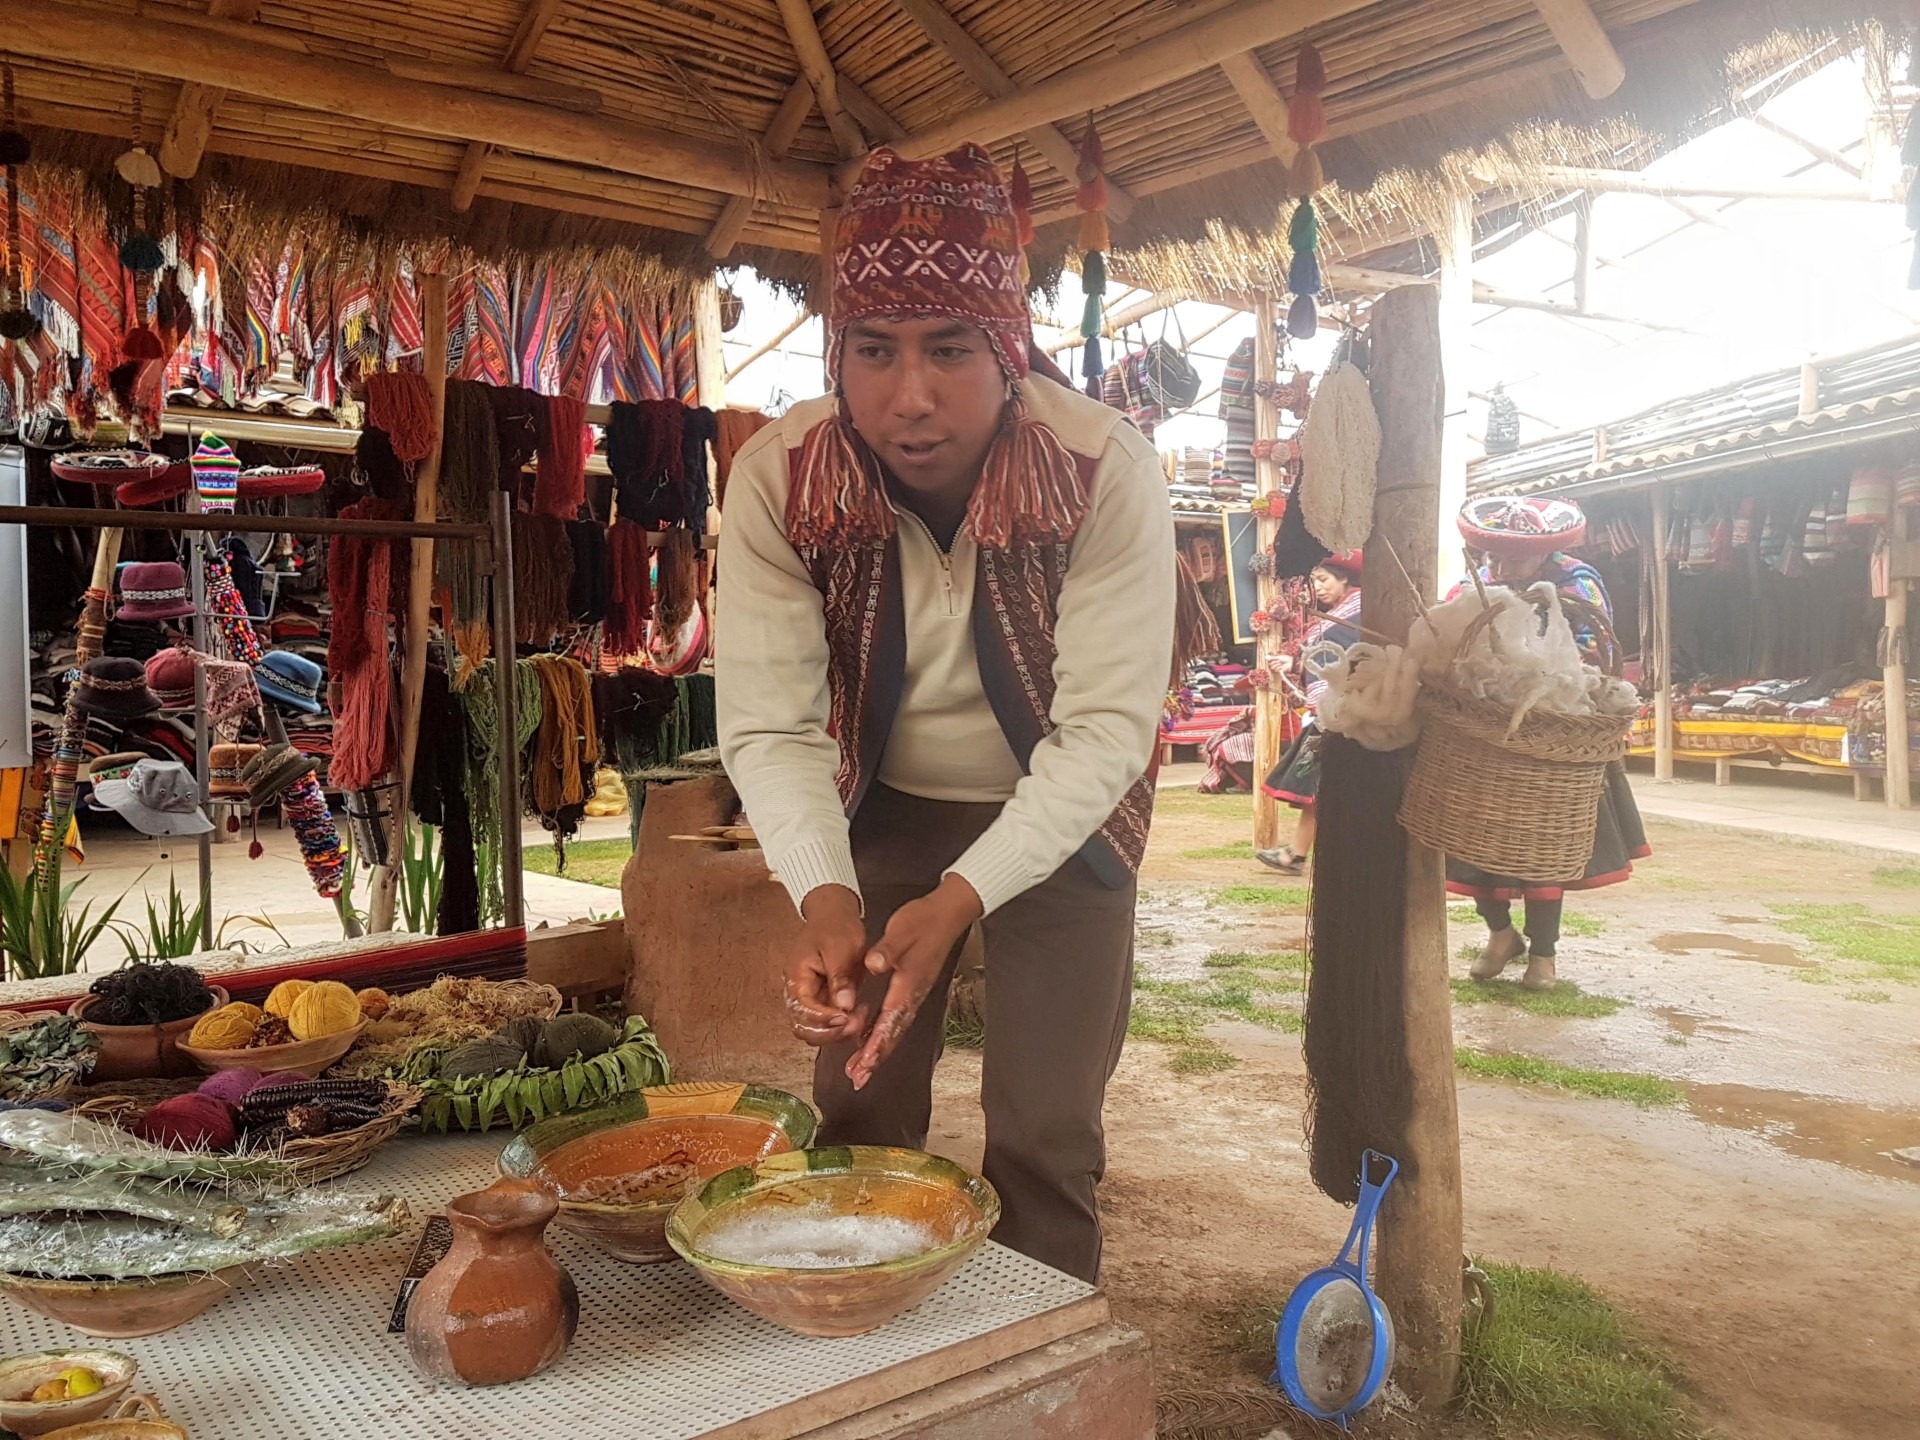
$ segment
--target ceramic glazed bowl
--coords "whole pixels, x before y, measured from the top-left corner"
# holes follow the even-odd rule
[[[197,1021],[207,1013],[228,1003],[230,997],[224,987],[208,982],[212,1002],[197,1014],[160,1025],[106,1025],[87,1020],[87,1011],[98,997],[90,994],[74,1001],[66,1013],[98,1037],[100,1042],[95,1064],[88,1077],[88,1084],[97,1085],[116,1080],[148,1078],[180,1078],[194,1074],[194,1062],[181,1053],[182,1043]]]
[[[24,1436],[33,1436],[100,1417],[113,1407],[129,1389],[139,1367],[131,1356],[104,1350],[57,1350],[13,1357],[0,1362],[0,1426]],[[102,1389],[83,1398],[51,1402],[34,1402],[27,1398],[38,1385],[77,1365],[92,1371],[102,1379]]]
[[[113,1339],[134,1338],[166,1332],[205,1312],[237,1286],[243,1267],[232,1267],[222,1271],[125,1280],[67,1280],[0,1274],[0,1291],[42,1315],[89,1335]]]
[[[369,1022],[363,1020],[353,1028],[310,1040],[235,1050],[196,1048],[181,1041],[177,1048],[205,1073],[237,1068],[253,1068],[265,1074],[295,1071],[314,1077],[340,1059],[354,1045]]]
[[[722,1172],[807,1146],[813,1138],[816,1117],[803,1101],[783,1091],[744,1084],[696,1083],[650,1088],[596,1109],[553,1117],[529,1128],[506,1147],[499,1160],[501,1174],[535,1180],[561,1201],[556,1224],[630,1263],[656,1263],[674,1258],[664,1235],[668,1218],[687,1190]]]
[[[802,1335],[836,1337],[868,1333],[927,1298],[983,1244],[1000,1217],[999,1197],[984,1179],[945,1159],[917,1151],[883,1147],[836,1147],[790,1153],[723,1173],[680,1202],[666,1227],[668,1243],[716,1288],[753,1313]],[[929,1248],[905,1258],[830,1268],[792,1268],[727,1260],[708,1253],[702,1242],[747,1215],[790,1213],[802,1206],[837,1216],[882,1216],[912,1222],[928,1232]]]

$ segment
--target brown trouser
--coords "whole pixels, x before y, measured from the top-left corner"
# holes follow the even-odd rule
[[[1135,888],[1109,889],[1076,857],[1044,882],[999,908],[983,922],[987,970],[983,1102],[986,1124],[985,1174],[1002,1199],[1003,1214],[994,1239],[1080,1279],[1095,1280],[1102,1249],[1095,1190],[1106,1168],[1102,1113],[1105,1088],[1121,1053],[1130,1008]],[[864,895],[869,935],[877,940],[895,909],[933,890],[946,870],[997,816],[999,805],[931,801],[874,786],[852,821],[852,850]],[[853,1045],[823,1048],[816,1064],[815,1099],[824,1116],[818,1144],[878,1144],[924,1149],[930,1121],[932,1073],[943,1047],[947,987],[959,954],[958,946],[901,1045],[859,1093],[843,1072]],[[869,977],[861,998],[878,1009],[887,977]]]

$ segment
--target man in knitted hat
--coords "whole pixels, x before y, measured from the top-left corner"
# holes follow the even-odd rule
[[[771,863],[805,922],[785,982],[795,1032],[820,1049],[814,1081],[824,1144],[925,1145],[949,979],[968,928],[982,919],[987,960],[986,1173],[1003,1198],[1002,1242],[1089,1280],[1101,1254],[1095,1190],[1105,1165],[1101,1104],[1124,1037],[1130,1000],[1135,881],[1151,813],[1150,765],[1169,672],[1175,612],[1173,524],[1155,451],[1121,415],[1031,370],[1031,331],[1008,192],[986,153],[973,146],[921,163],[876,151],[839,218],[827,344],[831,396],[797,405],[743,448],[733,467],[722,533],[723,614],[716,628],[721,742],[726,763]]]

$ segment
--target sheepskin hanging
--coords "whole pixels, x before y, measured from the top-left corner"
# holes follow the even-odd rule
[[[1303,475],[1298,499],[1308,532],[1334,552],[1362,548],[1371,533],[1379,456],[1382,436],[1367,380],[1355,364],[1337,363],[1322,380],[1301,431]]]

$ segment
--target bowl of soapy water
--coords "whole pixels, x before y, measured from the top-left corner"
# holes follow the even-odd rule
[[[667,1242],[713,1286],[751,1312],[801,1335],[846,1336],[871,1332],[927,1298],[984,1243],[1000,1216],[999,1198],[986,1180],[944,1158],[908,1149],[854,1146],[790,1152],[721,1173],[680,1201],[667,1224]]]

